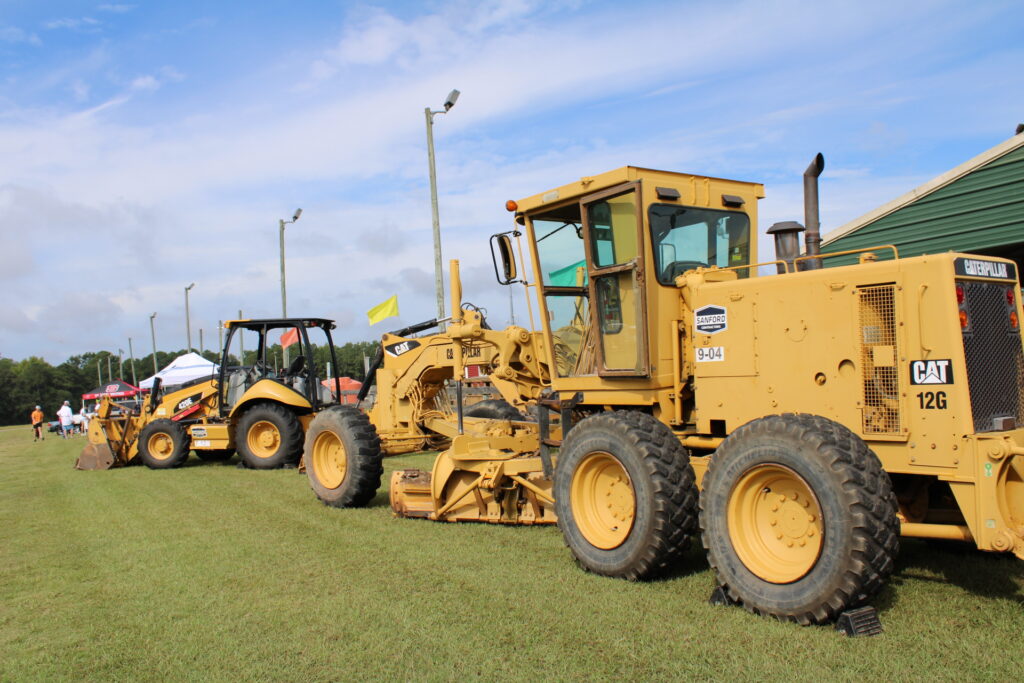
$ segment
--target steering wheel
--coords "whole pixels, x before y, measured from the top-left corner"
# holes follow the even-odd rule
[[[252,383],[269,374],[269,369],[261,360],[257,359],[247,374],[247,380]]]
[[[305,363],[305,358],[303,355],[299,355],[292,361],[287,369],[285,374],[290,375],[294,375],[302,371],[304,367]]]

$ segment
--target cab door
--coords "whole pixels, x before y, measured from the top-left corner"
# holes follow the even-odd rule
[[[644,291],[642,220],[639,183],[633,182],[585,197],[581,202],[588,270],[592,320],[591,330],[596,330],[596,347],[598,374],[602,376],[649,376],[649,364],[646,333],[646,305]]]

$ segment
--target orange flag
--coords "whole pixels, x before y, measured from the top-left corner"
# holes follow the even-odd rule
[[[280,340],[282,348],[286,348],[291,345],[299,341],[299,332],[297,328],[293,328],[282,334]]]

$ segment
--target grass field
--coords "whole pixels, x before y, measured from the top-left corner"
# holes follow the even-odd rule
[[[153,471],[138,466],[105,472],[77,472],[71,466],[84,440],[32,442],[29,427],[0,430],[0,680],[345,680],[530,679],[534,680],[759,679],[1020,679],[1024,625],[1024,562],[906,542],[894,580],[876,601],[886,632],[875,638],[846,639],[825,627],[803,628],[707,604],[713,581],[702,554],[694,549],[674,577],[653,583],[636,584],[588,575],[574,565],[557,529],[442,524],[392,518],[384,490],[366,510],[335,510],[322,506],[296,471],[257,472],[192,460],[181,470]],[[430,465],[430,455],[387,459],[386,468]]]

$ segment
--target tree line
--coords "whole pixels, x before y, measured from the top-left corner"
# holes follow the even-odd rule
[[[35,405],[41,405],[47,419],[52,420],[64,400],[69,400],[76,413],[82,405],[82,395],[115,379],[121,379],[132,384],[154,375],[154,357],[152,353],[134,360],[103,351],[75,355],[56,366],[39,357],[31,357],[18,361],[0,356],[0,425],[29,424],[29,416]],[[331,376],[349,376],[362,382],[365,378],[363,356],[373,357],[379,347],[379,342],[350,342],[335,348],[337,368],[331,368]],[[330,354],[328,345],[313,346],[313,364],[318,377],[326,378]],[[174,352],[156,351],[155,367],[162,369],[187,350],[183,349]],[[267,364],[279,370],[283,359],[281,345],[275,344],[267,349]],[[245,349],[241,363],[235,354],[229,354],[228,365],[252,365],[255,359],[255,350]],[[212,362],[220,363],[220,355],[207,349],[201,355]],[[289,349],[293,360],[298,353],[298,345]]]

